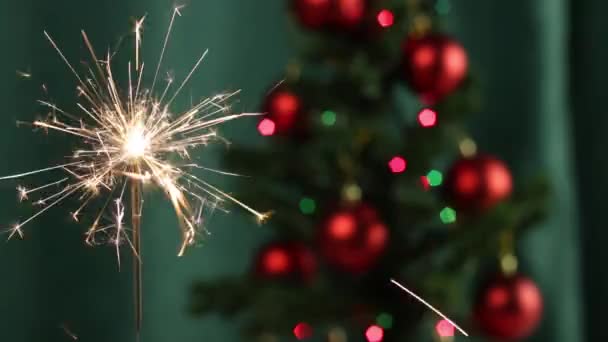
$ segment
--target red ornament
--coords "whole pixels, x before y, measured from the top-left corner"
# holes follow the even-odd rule
[[[299,96],[294,92],[283,87],[279,87],[271,92],[266,99],[264,107],[265,112],[267,113],[266,118],[262,119],[258,128],[263,135],[284,134],[293,130],[300,117],[303,110],[303,105]],[[266,133],[270,131],[268,123],[273,123],[272,134],[266,134],[260,129],[265,128]],[[261,126],[263,122],[267,122],[265,125]]]
[[[491,207],[510,196],[513,187],[511,174],[507,166],[500,160],[487,155],[485,156],[478,156],[468,159],[464,158],[455,162],[446,177],[445,190],[448,198],[456,208],[467,210],[483,210]]]
[[[319,229],[318,236],[321,251],[329,263],[341,269],[354,273],[361,273],[369,270],[384,252],[388,243],[389,233],[388,229],[380,220],[375,210],[365,205],[358,205],[354,207],[340,210],[330,215]]]
[[[505,340],[518,340],[530,336],[538,325],[542,317],[543,305],[542,294],[534,282],[528,278],[520,275],[509,277],[501,275],[483,286],[478,295],[474,313],[475,319],[482,330],[490,337]]]
[[[333,24],[337,29],[351,30],[360,27],[366,18],[368,11],[368,0],[334,0]]]
[[[274,242],[264,247],[259,253],[256,260],[256,274],[261,277],[266,278],[283,279],[293,277],[305,280],[309,280],[316,273],[317,265],[316,259],[312,251],[302,244],[294,242]]]
[[[467,74],[468,66],[468,60],[466,52],[460,43],[446,36],[438,34],[433,34],[418,38],[411,38],[407,39],[404,45],[404,56],[405,60],[403,66],[406,78],[412,89],[421,96],[422,100],[426,103],[433,103],[452,93],[461,83]]]
[[[310,29],[331,29],[344,30],[348,31],[360,27],[368,15],[369,11],[369,0],[292,0],[293,10],[301,25]]]
[[[305,27],[313,29],[325,27],[329,24],[332,18],[332,4],[334,0],[293,0],[293,9],[300,23]]]

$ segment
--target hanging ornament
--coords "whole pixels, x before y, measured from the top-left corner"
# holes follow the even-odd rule
[[[458,209],[471,210],[485,210],[504,200],[509,197],[512,191],[512,179],[511,174],[507,166],[500,160],[488,155],[477,155],[471,158],[462,158],[454,163],[447,175],[445,185],[445,191],[449,201]]]
[[[292,0],[293,10],[301,25],[308,28],[313,29],[321,28],[326,26],[330,23],[332,16],[332,2],[335,0]]]
[[[259,122],[258,129],[262,135],[285,134],[294,131],[295,127],[298,122],[303,111],[303,104],[301,99],[298,94],[284,86],[280,86],[272,91],[266,98],[264,106],[264,110],[267,115]]]
[[[369,0],[333,0],[334,4],[333,11],[333,24],[337,29],[344,30],[351,30],[360,27],[367,17],[369,9]]]
[[[500,275],[483,285],[479,291],[474,311],[475,320],[483,332],[493,338],[504,340],[518,340],[530,336],[538,325],[542,318],[543,304],[542,294],[535,283],[530,279],[521,275],[506,276]]]
[[[465,50],[460,43],[442,34],[429,34],[421,37],[409,37],[404,44],[404,58],[403,67],[406,79],[413,90],[420,95],[423,102],[430,104],[435,102],[450,94],[461,84],[467,73],[468,67],[468,58]]]
[[[319,228],[318,235],[320,250],[329,263],[343,270],[353,273],[362,273],[369,270],[384,252],[388,243],[389,232],[386,226],[380,220],[375,210],[364,204],[357,205],[337,211],[328,216],[323,225]]]
[[[340,31],[350,31],[361,26],[368,16],[370,7],[369,0],[292,0],[292,8],[295,15],[301,25],[306,28],[315,30],[322,29],[334,29]]]
[[[316,258],[310,249],[304,245],[296,242],[274,242],[263,247],[256,257],[255,268],[256,275],[262,278],[273,279],[281,279],[294,278],[300,280],[310,280],[316,272],[317,268]]]

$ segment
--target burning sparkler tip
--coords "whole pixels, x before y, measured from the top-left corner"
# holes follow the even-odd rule
[[[132,220],[141,217],[142,204],[141,193],[143,184],[152,183],[162,190],[174,207],[183,231],[183,242],[179,255],[183,255],[186,248],[194,244],[202,225],[202,210],[193,210],[194,202],[200,202],[212,208],[219,202],[229,200],[253,214],[260,224],[267,220],[271,213],[260,213],[193,174],[182,164],[191,160],[191,151],[215,141],[228,142],[216,132],[216,126],[241,117],[260,114],[256,113],[228,114],[232,107],[226,102],[240,91],[221,93],[201,100],[182,111],[174,110],[172,105],[199,67],[208,52],[204,51],[184,79],[176,87],[171,76],[164,90],[158,91],[155,87],[175,18],[182,15],[183,4],[175,5],[151,86],[142,85],[144,65],[140,52],[146,15],[135,20],[135,65],[128,64],[128,85],[121,85],[113,75],[112,64],[116,51],[108,51],[107,55],[99,56],[95,51],[85,31],[81,30],[82,38],[91,55],[90,63],[85,63],[86,73],[79,72],[67,58],[48,32],[44,30],[44,36],[76,79],[77,100],[75,104],[81,115],[74,115],[47,101],[38,101],[48,112],[45,117],[37,118],[28,124],[44,132],[54,131],[79,139],[77,145],[69,154],[69,161],[37,170],[1,177],[0,180],[15,179],[47,172],[63,171],[67,174],[65,179],[29,189],[23,186],[16,188],[19,201],[27,200],[36,191],[46,192],[53,186],[65,182],[59,190],[33,200],[33,204],[41,206],[37,212],[10,229],[10,237],[23,236],[21,227],[68,198],[79,195],[80,207],[69,214],[76,222],[87,209],[94,206],[99,212],[86,234],[86,242],[90,245],[96,244],[95,234],[103,233],[102,241],[117,246],[127,244],[137,253],[139,246],[131,242],[137,228],[124,226],[125,211],[122,201],[127,187],[132,187],[131,198],[136,198],[130,206]],[[92,203],[102,195],[108,196],[104,205]],[[113,200],[116,205],[112,215],[106,215],[110,207],[114,207]],[[195,166],[200,169],[208,169],[202,166]],[[48,93],[44,84],[43,92]]]
[[[269,212],[261,213],[257,214],[256,217],[258,224],[260,224],[260,225],[265,223],[274,215],[274,211],[267,211]]]

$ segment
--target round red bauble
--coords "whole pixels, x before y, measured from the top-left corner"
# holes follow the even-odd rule
[[[365,20],[368,14],[369,4],[369,0],[292,0],[292,8],[298,20],[302,26],[311,29],[335,29],[348,31],[359,27]]]
[[[334,0],[333,17],[333,25],[337,28],[347,30],[354,29],[360,26],[366,18],[368,11],[368,0]]]
[[[361,204],[353,207],[342,209],[329,215],[319,229],[318,235],[320,250],[329,263],[343,270],[354,273],[362,273],[368,271],[385,251],[388,242],[389,232],[386,226],[379,218],[376,211],[369,206]]]
[[[255,264],[255,272],[259,277],[271,279],[278,279],[295,278],[304,280],[308,280],[312,278],[316,272],[317,268],[316,258],[310,249],[301,243],[293,242],[273,242],[262,248],[258,254]]]
[[[491,156],[485,155],[478,155],[471,158],[464,158],[455,162],[449,171],[447,175],[444,189],[449,200],[455,207],[465,210],[485,210],[504,200],[510,196],[513,187],[511,174],[507,166],[500,160]]]
[[[425,103],[433,103],[452,93],[462,82],[468,71],[468,60],[466,52],[462,45],[453,39],[441,34],[432,34],[421,37],[409,37],[404,44],[404,60],[403,67],[407,81],[412,89],[419,94]]]
[[[478,294],[474,315],[478,325],[488,336],[503,340],[518,340],[530,336],[541,321],[543,309],[543,300],[542,295],[536,284],[530,279],[520,275],[508,277],[500,275],[484,285]]]
[[[332,14],[333,0],[293,0],[293,10],[300,23],[305,27],[313,29],[324,27],[328,25],[332,18]]]
[[[279,87],[270,93],[265,100],[264,109],[267,115],[264,119],[271,120],[274,124],[273,133],[284,134],[292,131],[300,118],[303,110],[303,104],[301,98],[295,92],[284,87]]]

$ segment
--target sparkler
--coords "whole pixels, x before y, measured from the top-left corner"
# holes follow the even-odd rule
[[[31,188],[17,186],[19,200],[24,201],[36,194],[42,195],[32,203],[42,207],[27,219],[8,228],[9,239],[15,236],[23,237],[23,227],[47,211],[69,198],[77,198],[79,207],[70,214],[74,220],[79,221],[84,210],[94,210],[95,214],[86,233],[86,243],[93,245],[100,243],[100,236],[115,246],[120,266],[119,246],[125,243],[133,250],[135,285],[137,331],[141,329],[141,223],[143,203],[142,196],[143,188],[150,185],[162,190],[173,206],[181,229],[182,241],[178,255],[183,255],[187,247],[194,244],[203,226],[205,208],[212,209],[222,202],[228,201],[237,204],[255,216],[260,223],[269,216],[255,210],[194,174],[193,170],[204,170],[224,174],[228,173],[208,168],[190,158],[190,151],[214,141],[224,141],[216,132],[215,127],[230,120],[257,114],[252,113],[230,114],[228,101],[239,92],[220,94],[204,99],[182,112],[174,111],[172,104],[191,79],[208,52],[201,55],[183,81],[176,88],[171,78],[159,92],[155,88],[174,23],[182,7],[174,7],[155,71],[151,87],[146,88],[143,83],[145,64],[140,58],[144,17],[136,21],[134,29],[135,39],[134,63],[128,62],[128,84],[123,88],[115,78],[112,65],[114,54],[108,52],[104,59],[99,59],[86,33],[82,31],[82,37],[91,57],[91,64],[81,74],[76,70],[50,35],[45,31],[45,36],[76,80],[78,95],[76,105],[80,114],[72,114],[47,101],[38,101],[50,111],[46,119],[33,121],[31,126],[48,131],[55,131],[76,138],[76,145],[67,161],[40,169],[3,177],[0,180],[17,179],[49,172],[59,172],[63,174],[58,180]],[[125,225],[125,203],[129,203],[131,228]]]

